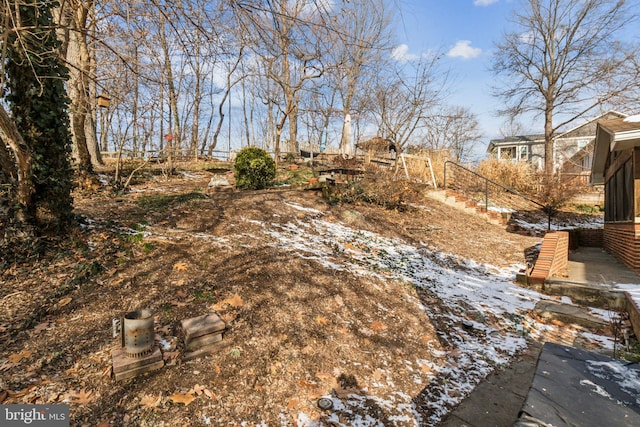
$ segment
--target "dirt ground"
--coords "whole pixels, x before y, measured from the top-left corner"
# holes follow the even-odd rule
[[[540,242],[540,238],[508,233],[504,229],[424,197],[414,200],[411,208],[402,212],[365,204],[329,205],[319,192],[285,187],[260,191],[215,191],[207,186],[213,173],[201,170],[181,173],[169,180],[157,175],[133,186],[128,194],[114,194],[106,188],[93,194],[75,194],[75,210],[83,223],[51,245],[51,250],[24,263],[2,263],[0,294],[0,401],[7,403],[70,403],[72,425],[138,425],[143,426],[222,425],[298,425],[301,415],[325,425],[336,425],[317,404],[318,398],[328,394],[339,397],[375,388],[377,395],[389,397],[397,393],[418,397],[430,383],[432,365],[440,363],[450,344],[439,340],[435,326],[419,307],[420,303],[443,304],[436,297],[422,295],[402,281],[360,276],[301,257],[263,233],[266,223],[284,228],[310,217],[336,223],[500,267],[524,262],[524,251]],[[142,307],[154,311],[156,338],[163,349],[166,367],[134,379],[114,381],[111,368],[111,351],[119,347],[119,340],[112,337],[112,319]],[[222,346],[215,354],[184,362],[179,321],[212,311],[218,312],[227,324]],[[406,425],[390,416],[393,411],[368,400],[363,406],[387,425]],[[340,422],[349,425],[349,415],[334,408]],[[341,242],[336,242],[335,258],[341,258]]]

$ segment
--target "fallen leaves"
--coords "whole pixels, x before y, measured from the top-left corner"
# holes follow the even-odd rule
[[[17,363],[11,363],[7,361],[3,362],[5,363],[0,364],[0,372],[8,371],[10,369],[18,365]]]
[[[374,321],[371,325],[371,330],[373,330],[375,332],[380,332],[386,330],[387,328],[383,323],[378,321]]]
[[[70,297],[64,297],[66,298],[62,298],[59,302],[58,300],[58,307],[62,307],[68,305],[72,300],[72,298]]]
[[[192,387],[193,388],[186,393],[190,394],[194,394],[198,396],[200,395],[204,395],[210,398],[211,399],[215,399],[215,395],[208,389],[204,386],[197,384]]]
[[[244,302],[241,296],[237,294],[232,295],[232,296],[210,306],[213,310],[220,311],[224,310],[226,307],[239,308],[244,306]]]
[[[162,400],[162,394],[157,395],[159,396],[149,395],[143,394],[140,400],[140,405],[142,406],[146,409],[153,409],[159,406]]]
[[[326,325],[330,322],[329,321],[326,317],[322,316],[317,316],[315,319],[317,323],[321,324],[322,325]]]
[[[33,352],[29,350],[23,350],[22,352],[13,354],[8,357],[8,362],[14,364],[18,364],[21,360],[29,358]]]
[[[98,396],[91,390],[82,389],[78,391],[71,391],[64,394],[62,398],[62,402],[68,402],[74,404],[87,404],[92,402]]]
[[[180,271],[187,271],[188,269],[188,264],[185,262],[178,262],[173,265],[173,270]]]
[[[168,397],[168,399],[174,403],[179,404],[183,404],[186,406],[193,402],[196,398],[193,394],[189,393],[182,393],[176,392]]]
[[[37,386],[32,386],[16,392],[14,392],[10,390],[6,390],[8,397],[5,397],[5,399],[10,398],[13,402],[17,402],[17,399],[19,399],[23,398],[28,400],[29,396],[31,395],[31,393],[37,390]]]
[[[46,321],[35,326],[33,331],[37,334],[49,328],[50,322]]]
[[[245,304],[244,303],[242,299],[238,294],[234,294],[233,296],[222,301],[223,304],[227,304],[232,307],[236,308],[241,307]]]

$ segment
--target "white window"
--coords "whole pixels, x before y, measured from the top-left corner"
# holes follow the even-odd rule
[[[529,152],[529,147],[525,145],[520,146],[502,147],[499,148],[499,159],[510,160],[514,162],[527,161]]]
[[[519,154],[518,161],[527,161],[528,159],[528,146],[524,145],[519,147]]]

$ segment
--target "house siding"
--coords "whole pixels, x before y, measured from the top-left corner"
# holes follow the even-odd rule
[[[593,141],[596,134],[597,125],[600,120],[607,120],[626,117],[623,113],[609,111],[580,125],[573,129],[555,136],[554,141],[554,156],[553,163],[555,169],[567,173],[577,173],[591,169],[591,156],[594,146]],[[490,141],[488,149],[490,154],[497,157],[499,148],[519,147],[526,144],[529,148],[529,156],[528,161],[539,170],[543,170],[545,157],[544,134],[517,136]]]
[[[640,224],[628,222],[630,223],[605,223],[604,228],[604,248],[613,254],[631,269],[640,273]]]

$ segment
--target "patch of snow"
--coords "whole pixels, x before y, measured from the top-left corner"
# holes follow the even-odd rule
[[[588,386],[591,387],[593,392],[602,396],[609,399],[613,400],[612,396],[605,390],[600,386],[588,380],[580,380],[580,385]]]
[[[370,408],[382,408],[386,419],[393,424],[413,426],[435,425],[488,375],[497,368],[508,363],[511,357],[527,346],[525,336],[541,337],[557,327],[538,323],[527,315],[539,300],[550,298],[533,290],[519,287],[513,281],[515,275],[523,266],[515,265],[508,268],[502,268],[438,251],[423,244],[415,246],[398,239],[389,239],[374,233],[318,219],[322,212],[293,203],[285,203],[291,208],[312,214],[288,223],[267,223],[246,218],[241,220],[259,226],[260,232],[270,238],[267,244],[332,270],[348,272],[357,277],[371,277],[379,280],[381,284],[371,284],[380,290],[388,280],[405,282],[419,290],[417,297],[408,293],[402,298],[419,308],[434,322],[445,327],[438,329],[438,341],[443,348],[424,343],[435,360],[406,360],[408,371],[412,371],[412,380],[425,386],[417,397],[396,391],[388,372],[378,381],[370,384],[371,388],[343,399],[332,396],[324,396],[333,401],[333,408],[320,420],[301,411],[296,414],[297,426],[314,427],[329,424],[340,426],[381,426],[386,424]],[[204,233],[187,233],[194,238],[227,244],[230,240]],[[603,345],[612,345],[609,338],[593,334],[581,333],[585,338]],[[628,389],[640,390],[640,378],[620,377]],[[280,413],[281,425],[290,425],[290,416]],[[623,285],[640,296],[640,285]],[[431,304],[424,301],[424,297],[441,300],[441,304]],[[254,240],[256,236],[240,233],[234,236]],[[159,229],[154,231],[154,235],[170,233]],[[389,309],[378,304],[377,308],[386,313]],[[593,365],[594,372],[601,368]],[[546,222],[539,227],[546,229]],[[188,232],[179,231],[178,236]],[[388,366],[383,359],[381,365]],[[130,233],[140,233],[129,229]]]
[[[168,351],[172,348],[172,344],[167,340],[163,337],[159,337],[158,340],[158,341],[164,351]]]
[[[356,275],[375,277],[383,280],[396,279],[409,283],[446,302],[447,312],[440,312],[438,307],[419,305],[431,319],[441,319],[452,327],[439,338],[458,351],[443,353],[449,361],[445,366],[433,370],[433,383],[439,385],[425,389],[425,401],[431,410],[427,424],[435,424],[483,379],[497,367],[505,365],[516,352],[526,347],[526,340],[516,330],[525,312],[534,308],[541,295],[530,289],[523,289],[512,283],[518,266],[506,269],[483,265],[451,255],[409,245],[400,240],[388,239],[367,231],[355,230],[345,226],[311,218],[308,222],[299,221],[283,225],[273,224],[263,231],[276,241],[271,245],[290,250],[302,258],[316,261],[324,266],[348,271]],[[472,307],[474,317],[497,319],[498,330],[479,322],[472,322],[473,332],[458,326],[470,316],[468,307]],[[360,420],[356,425],[376,425]],[[531,321],[527,328],[535,330],[536,324]],[[368,395],[367,399],[380,399]]]
[[[602,349],[613,350],[615,342],[613,338],[605,336],[595,334],[587,332],[580,332],[580,335],[584,338],[599,345]]]
[[[316,209],[312,208],[308,208],[295,203],[285,202],[284,204],[293,208],[300,211],[316,214],[322,214],[322,212]]]
[[[635,303],[637,307],[640,307],[640,284],[619,284],[615,286],[616,290],[627,292]]]
[[[564,304],[573,305],[573,303],[570,297],[566,296],[562,296],[560,299],[560,302]]]
[[[263,227],[265,226],[265,223],[261,221],[241,217],[240,220]]]
[[[512,213],[516,211],[514,209],[501,207],[499,207],[491,206],[487,208],[489,209],[487,210],[500,213]]]
[[[608,323],[613,320],[618,319],[619,319],[619,317],[618,313],[614,310],[609,310],[590,307],[589,308],[590,313],[596,316],[601,318]]]
[[[604,227],[604,218],[601,214],[600,216],[596,216],[578,219],[572,219],[570,222],[566,221],[561,221],[556,218],[552,218],[551,227],[552,230],[583,229],[599,229]],[[540,232],[545,232],[548,228],[548,218],[543,218],[536,222],[531,222],[518,218],[511,218],[514,224],[525,230]]]
[[[587,369],[596,377],[616,382],[621,390],[628,394],[633,399],[635,399],[635,404],[640,406],[640,372],[636,369],[630,369],[629,365],[618,360],[606,361],[600,361],[586,360]]]
[[[200,174],[196,174],[184,171],[181,171],[180,173],[183,177],[191,179],[198,179],[203,177],[205,175]]]
[[[624,122],[628,122],[635,123],[640,122],[640,115],[632,115],[623,119]]]

